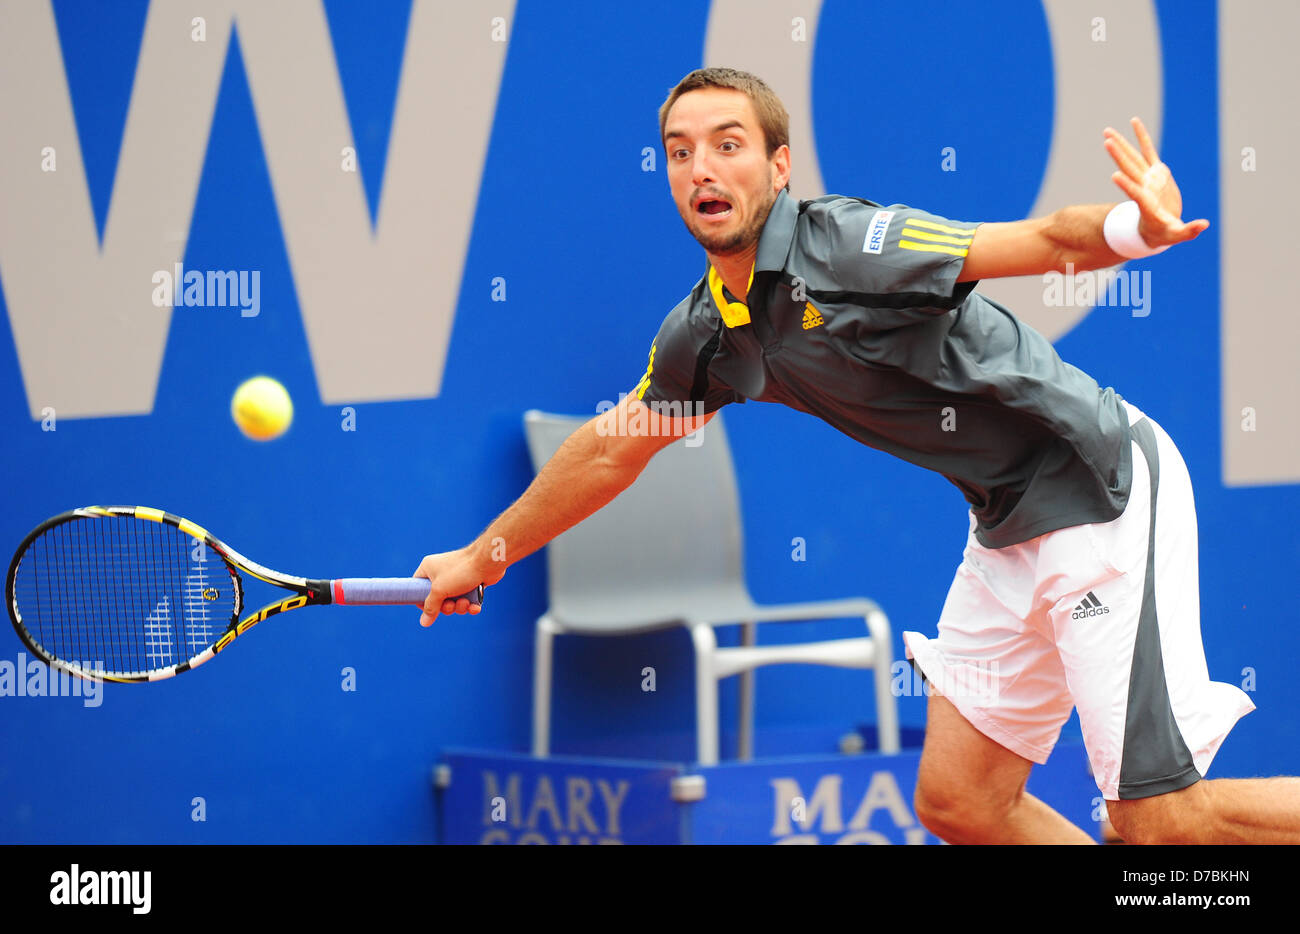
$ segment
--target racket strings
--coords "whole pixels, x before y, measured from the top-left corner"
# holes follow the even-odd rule
[[[203,653],[225,633],[235,612],[237,594],[229,569],[214,551],[172,526],[126,516],[67,521],[47,529],[28,546],[18,567],[14,587],[15,606],[32,641],[49,656],[94,672],[129,675],[170,669]]]

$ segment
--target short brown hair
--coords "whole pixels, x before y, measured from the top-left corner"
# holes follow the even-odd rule
[[[709,67],[695,70],[684,77],[671,91],[659,111],[661,144],[665,143],[664,137],[668,113],[680,97],[691,91],[709,88],[722,88],[740,91],[749,97],[765,139],[766,153],[769,158],[780,146],[789,144],[789,119],[787,111],[779,98],[766,83],[753,74],[728,67]]]

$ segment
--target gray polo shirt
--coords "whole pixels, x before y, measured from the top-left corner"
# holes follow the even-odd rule
[[[964,493],[977,520],[976,538],[987,547],[1005,547],[1063,527],[1115,520],[1128,502],[1132,468],[1128,420],[1119,395],[1059,358],[1051,344],[998,303],[974,292],[974,282],[956,282],[978,224],[956,222],[901,205],[890,206],[834,195],[800,203],[780,192],[762,231],[746,305],[735,301],[712,269],[665,320],[653,344],[648,369],[633,392],[645,403],[701,403],[705,412],[748,399],[782,403],[818,417],[858,441],[944,475]]]

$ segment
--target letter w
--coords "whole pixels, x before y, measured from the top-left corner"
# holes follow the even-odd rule
[[[181,6],[152,2],[147,16],[102,244],[97,237],[52,7],[35,1],[0,3],[0,274],[31,414],[53,405],[61,417],[148,413],[153,406],[172,310],[153,306],[151,275],[182,260],[231,32],[236,25],[322,402],[436,397],[440,389],[445,355],[505,58],[506,43],[490,41],[490,23],[472,0],[451,3],[416,0],[412,7],[376,227],[372,232],[360,174],[341,171],[341,149],[353,143],[324,9],[318,0],[266,3],[255,0],[205,0]],[[207,43],[189,41],[193,16],[207,19]],[[58,171],[40,172],[41,149],[55,147]],[[511,19],[514,1],[505,0],[492,11]]]

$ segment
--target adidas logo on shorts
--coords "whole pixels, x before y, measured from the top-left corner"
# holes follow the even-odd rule
[[[1109,608],[1103,605],[1091,590],[1070,615],[1072,619],[1079,619],[1098,616],[1109,613]]]

